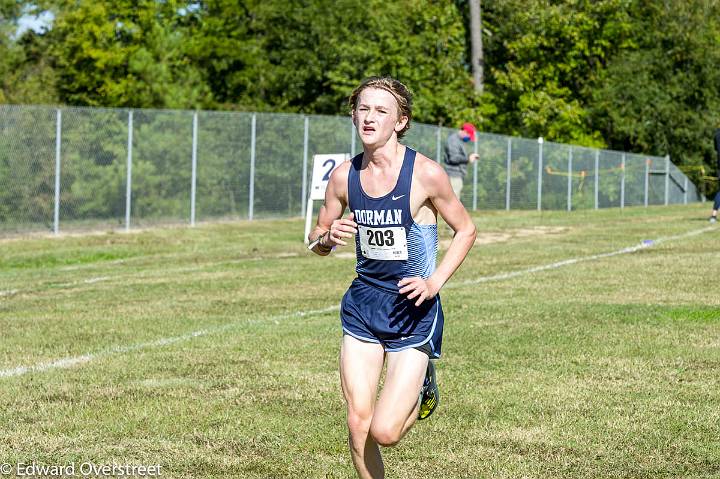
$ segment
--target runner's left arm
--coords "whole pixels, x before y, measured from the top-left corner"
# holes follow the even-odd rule
[[[468,213],[453,191],[447,175],[440,165],[430,160],[424,164],[419,176],[420,181],[438,212],[455,233],[447,252],[437,268],[426,281],[421,278],[404,278],[399,283],[401,294],[409,293],[407,299],[417,298],[416,305],[418,306],[426,299],[434,297],[459,267],[474,244],[476,237],[476,228]]]

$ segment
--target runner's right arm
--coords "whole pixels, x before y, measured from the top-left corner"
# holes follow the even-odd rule
[[[347,185],[349,170],[352,162],[345,162],[334,171],[330,177],[326,190],[324,203],[321,207],[316,225],[309,235],[310,249],[315,253],[322,256],[328,255],[336,245],[345,246],[347,242],[343,239],[352,238],[357,231],[357,225],[353,220],[352,212],[346,219],[341,217],[347,205]]]

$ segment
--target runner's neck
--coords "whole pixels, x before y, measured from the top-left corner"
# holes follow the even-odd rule
[[[394,170],[401,166],[403,162],[406,148],[405,146],[397,142],[392,145],[389,143],[380,148],[373,150],[364,150],[363,165],[366,167],[372,165],[370,170],[381,171]]]

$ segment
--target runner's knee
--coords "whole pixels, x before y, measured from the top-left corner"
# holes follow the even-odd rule
[[[371,413],[366,413],[355,411],[349,408],[348,413],[347,422],[350,433],[352,437],[366,436],[370,428],[372,417]]]
[[[402,437],[402,428],[387,424],[372,423],[370,427],[370,433],[375,442],[384,447],[390,447],[396,445]]]
[[[349,437],[348,442],[350,447],[356,454],[360,455],[364,454],[365,447],[371,422],[371,417],[367,417],[348,411],[348,416],[347,421],[349,432]]]

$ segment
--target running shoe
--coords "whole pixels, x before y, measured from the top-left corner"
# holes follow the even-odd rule
[[[438,386],[436,380],[435,367],[433,362],[429,360],[424,382],[420,394],[419,400],[420,404],[418,416],[418,420],[422,420],[428,418],[438,406],[440,397]]]

